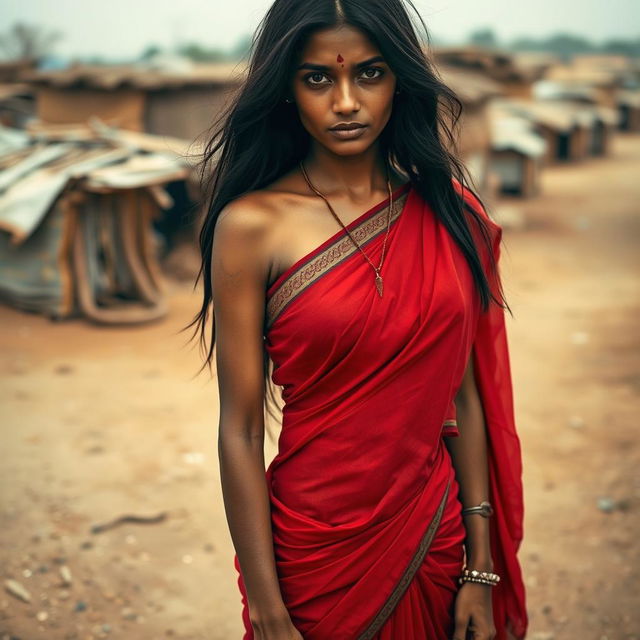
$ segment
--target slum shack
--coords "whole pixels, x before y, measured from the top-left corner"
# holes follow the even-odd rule
[[[168,313],[158,261],[160,242],[153,223],[175,204],[166,185],[187,182],[190,174],[189,152],[183,141],[126,132],[105,126],[101,121],[94,119],[85,125],[55,127],[34,125],[27,130],[0,128],[0,299],[17,308],[46,315],[53,319],[77,317],[104,324],[133,324],[157,320]]]
[[[541,173],[543,165],[543,159],[547,150],[547,141],[536,132],[533,123],[528,119],[511,112],[497,99],[490,106],[490,112],[492,139],[491,168],[492,173],[498,176],[500,193],[527,198],[539,195],[541,191]]]
[[[499,85],[482,74],[444,65],[438,65],[437,69],[442,79],[455,93],[462,103],[463,107],[461,118],[457,126],[457,151],[465,164],[476,189],[483,195],[488,195],[492,189],[490,183],[489,174],[492,138],[489,105],[492,99],[501,94]]]
[[[119,65],[103,65],[75,64],[64,70],[36,70],[23,73],[20,79],[31,86],[37,94],[37,116],[40,121],[51,124],[72,124],[85,121],[92,116],[123,129],[190,140],[198,138],[206,132],[229,98],[237,89],[246,72],[245,63],[195,63],[181,56]]]

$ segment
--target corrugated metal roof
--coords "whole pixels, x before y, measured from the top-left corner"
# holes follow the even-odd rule
[[[536,157],[542,156],[545,152],[547,147],[546,141],[533,131],[531,121],[524,117],[513,114],[499,106],[491,106],[489,110],[492,138],[492,149],[499,151],[504,150],[514,150],[527,156]]]
[[[616,98],[618,104],[625,105],[636,108],[640,108],[640,90],[628,90],[618,90]]]
[[[559,100],[535,101],[512,98],[500,101],[500,106],[517,115],[528,118],[532,121],[543,125],[560,132],[569,132],[574,126],[590,127],[596,120],[600,120],[609,125],[616,125],[619,117],[616,111],[603,106]]]
[[[65,70],[33,71],[24,73],[21,80],[40,86],[60,88],[90,88],[102,90],[112,90],[122,88],[134,88],[147,91],[193,86],[232,84],[241,82],[246,72],[246,63],[190,64],[182,72],[174,68],[165,70],[141,63],[123,65],[75,65]]]
[[[450,66],[472,70],[483,73],[490,78],[499,82],[512,82],[516,81],[523,82],[532,81],[540,77],[549,64],[523,64],[520,58],[512,52],[497,48],[493,48],[468,45],[466,46],[441,46],[433,47],[433,54],[437,62]]]
[[[443,82],[449,86],[464,102],[472,104],[481,102],[490,98],[501,95],[503,91],[500,85],[483,74],[439,64],[437,68],[442,77]]]
[[[24,132],[0,127],[0,167],[5,166],[0,183],[0,227],[10,233],[14,244],[18,244],[30,236],[67,185],[73,183],[74,187],[86,190],[112,190],[148,187],[187,177],[191,169],[189,162],[181,153],[172,150],[161,137],[135,133],[132,138],[128,133],[109,128],[94,119],[84,128],[92,131],[81,136],[82,127],[78,127],[70,134],[67,127],[67,138],[53,127],[47,129],[54,132],[48,137],[44,126],[39,132]]]

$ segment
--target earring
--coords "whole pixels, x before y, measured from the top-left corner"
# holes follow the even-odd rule
[[[288,98],[286,98],[285,101],[287,103],[292,103],[293,101],[292,99]]]

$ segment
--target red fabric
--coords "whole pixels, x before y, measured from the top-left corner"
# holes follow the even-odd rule
[[[464,529],[454,469],[442,437],[456,435],[454,399],[473,348],[477,364],[475,372],[485,411],[490,449],[491,500],[496,512],[492,543],[496,571],[503,577],[499,586],[492,588],[497,640],[506,640],[507,623],[521,640],[526,628],[524,593],[516,553],[522,533],[522,496],[519,444],[514,425],[507,347],[502,309],[481,315],[479,297],[464,256],[426,203],[409,184],[395,191],[394,198],[409,192],[402,213],[391,225],[383,267],[384,297],[377,296],[372,267],[357,250],[337,262],[289,301],[266,332],[266,346],[274,363],[273,381],[283,387],[283,423],[276,456],[265,473],[271,501],[274,548],[282,596],[294,623],[306,640],[357,640],[389,600],[411,563],[448,487],[443,516],[422,561],[372,639],[377,640],[448,640],[453,633],[453,607],[463,560]],[[286,271],[267,291],[267,301],[290,277],[302,275],[304,266],[329,250],[345,234],[341,230]],[[253,639],[240,565],[234,556],[243,606],[244,640]],[[385,228],[362,246],[373,263],[378,265]],[[349,224],[350,230],[373,217],[388,203],[384,201]],[[494,233],[496,250],[502,230],[483,213]]]

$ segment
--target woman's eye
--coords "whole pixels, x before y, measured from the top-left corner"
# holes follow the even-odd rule
[[[308,75],[306,78],[309,83],[310,84],[314,85],[323,84],[322,80],[325,78],[325,74],[318,72]]]
[[[365,69],[364,69],[362,73],[366,79],[375,79],[381,76],[383,71],[379,68],[375,67],[370,67]]]

